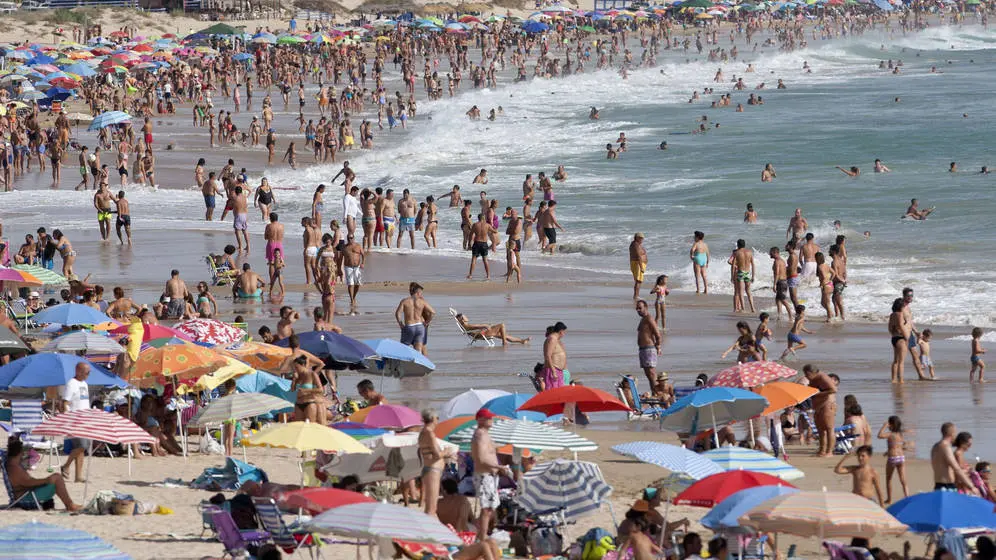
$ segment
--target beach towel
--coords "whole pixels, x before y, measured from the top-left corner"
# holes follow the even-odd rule
[[[252,481],[259,483],[268,482],[268,477],[264,471],[250,464],[228,457],[224,467],[208,467],[191,484],[191,488],[216,491],[231,490],[237,490],[247,482]]]

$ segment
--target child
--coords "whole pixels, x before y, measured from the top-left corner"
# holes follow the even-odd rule
[[[784,360],[789,353],[796,354],[795,350],[800,350],[808,346],[799,335],[800,333],[811,334],[814,333],[804,327],[805,315],[806,308],[805,305],[800,304],[795,306],[795,316],[792,327],[787,335],[787,347],[780,359]],[[792,347],[795,343],[795,348]]]
[[[655,305],[655,322],[660,324],[661,333],[666,332],[666,306],[665,299],[669,292],[667,285],[668,275],[661,275],[657,277],[656,282],[650,293],[656,296]]]
[[[921,334],[919,341],[920,360],[922,369],[929,373],[929,379],[934,380],[935,376],[934,368],[930,354],[930,341],[932,337],[932,331],[929,329],[924,329]]]
[[[282,296],[286,292],[282,278],[282,269],[286,266],[282,258],[282,250],[279,248],[274,248],[273,253],[273,261],[270,273],[270,285],[269,294],[272,298],[274,287],[279,285],[279,294]]]
[[[839,475],[851,474],[852,478],[852,493],[861,496],[873,501],[877,499],[877,503],[882,506],[883,502],[877,473],[870,463],[872,452],[872,446],[864,445],[857,448],[855,452],[858,460],[858,465],[844,467],[843,463],[848,459],[848,455],[844,456],[834,468],[834,472]]]
[[[768,325],[769,313],[763,312],[759,315],[760,323],[755,331],[755,343],[757,351],[760,353],[761,361],[767,361],[767,350],[763,342],[764,339],[772,340],[772,331]]]
[[[887,459],[886,472],[886,497],[885,504],[892,503],[891,481],[894,473],[897,473],[905,497],[909,497],[909,491],[906,479],[905,458],[904,453],[907,447],[903,437],[902,420],[894,415],[889,417],[878,433],[877,438],[887,440],[888,449],[886,455]]]
[[[984,383],[984,370],[985,366],[981,355],[985,353],[985,349],[981,345],[981,337],[983,333],[982,328],[976,327],[971,332],[972,339],[971,354],[970,360],[971,364],[970,375],[970,383],[973,379],[974,373],[978,370],[980,383]]]

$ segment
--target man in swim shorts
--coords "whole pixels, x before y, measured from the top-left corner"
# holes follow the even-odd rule
[[[248,202],[246,193],[241,186],[236,186],[232,202],[233,206],[233,225],[238,251],[242,251],[243,240],[245,244],[245,252],[250,252],[250,246],[247,229],[248,213]]]
[[[478,216],[478,222],[472,225],[471,230],[471,247],[472,259],[470,265],[470,269],[467,278],[472,278],[477,258],[481,258],[486,274],[486,280],[490,280],[490,271],[488,257],[490,248],[489,243],[492,234],[496,232],[490,223],[485,220],[485,215],[481,212]]]
[[[751,312],[755,311],[752,294],[750,288],[754,280],[754,276],[755,272],[754,267],[754,255],[751,249],[746,248],[745,240],[738,238],[736,251],[732,255],[732,262],[735,271],[734,288],[734,311],[744,311],[744,298],[748,302]]]
[[[252,271],[250,263],[247,262],[243,264],[242,271],[236,278],[233,284],[233,297],[237,299],[262,299],[262,288],[266,285],[256,273]]]
[[[640,366],[644,371],[652,391],[656,381],[657,375],[656,371],[657,359],[662,352],[661,348],[662,340],[660,332],[657,328],[654,318],[650,315],[647,302],[639,298],[636,303],[636,310],[640,319],[637,335],[638,353]]]
[[[799,250],[803,264],[802,277],[805,280],[815,281],[816,277],[817,265],[815,258],[816,253],[820,252],[820,248],[814,239],[814,234],[810,232],[805,235],[805,241]]]
[[[404,232],[409,232],[411,247],[413,250],[415,246],[414,236],[416,218],[415,213],[415,201],[410,195],[409,189],[405,188],[403,192],[403,196],[397,205],[399,216],[398,236],[396,242],[396,247],[400,248],[401,239]]]
[[[647,254],[642,244],[645,236],[639,232],[635,234],[634,239],[629,245],[630,267],[634,282],[634,286],[633,299],[639,299],[639,292],[647,267]]]
[[[362,271],[365,260],[365,254],[361,245],[355,242],[355,237],[351,234],[347,236],[347,243],[343,249],[343,263],[344,277],[351,305],[350,315],[357,315],[356,309],[357,297],[359,289],[362,284]]]
[[[792,319],[792,310],[788,303],[788,296],[789,286],[787,280],[787,269],[786,262],[781,257],[778,247],[771,247],[769,251],[769,256],[773,261],[772,268],[776,307],[779,319],[781,316],[781,308],[785,309],[790,320]]]
[[[205,221],[213,221],[213,214],[216,207],[216,197],[220,192],[215,178],[216,173],[212,171],[209,173],[208,178],[202,186],[202,193],[204,200],[206,210],[205,215]]]
[[[409,286],[410,296],[401,300],[395,312],[395,318],[401,330],[401,343],[412,347],[426,356],[426,340],[428,326],[435,314],[434,310],[423,297],[423,286],[413,281]]]

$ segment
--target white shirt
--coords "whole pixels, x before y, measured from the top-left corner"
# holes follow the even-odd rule
[[[362,217],[362,213],[358,199],[356,197],[346,193],[343,198],[343,221],[345,222],[347,217],[352,216],[354,219]]]
[[[67,382],[61,389],[60,394],[61,398],[69,403],[68,411],[84,410],[90,408],[88,385],[85,381],[80,381],[74,377]]]

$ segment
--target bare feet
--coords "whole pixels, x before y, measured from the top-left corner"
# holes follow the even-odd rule
[[[66,505],[66,510],[70,512],[78,512],[82,510],[83,506],[73,503],[72,503],[67,506]]]

